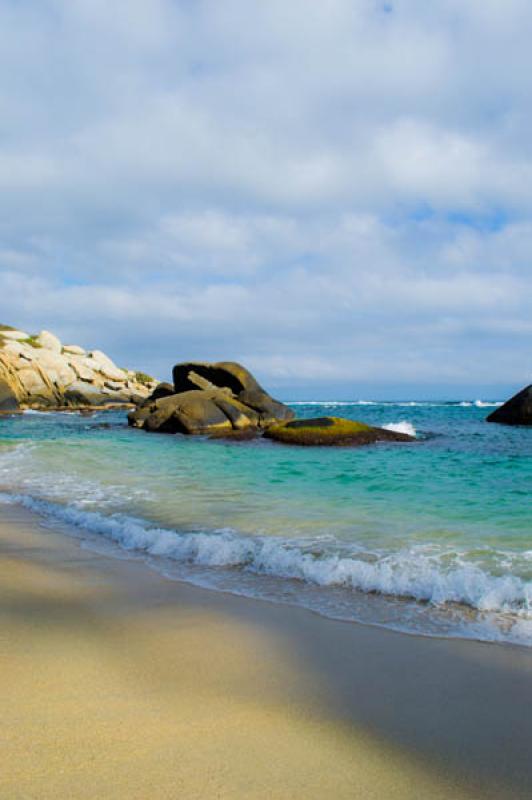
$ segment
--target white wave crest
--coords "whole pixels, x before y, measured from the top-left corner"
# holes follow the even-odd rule
[[[473,401],[469,400],[441,402],[433,401],[417,401],[413,400],[395,401],[372,401],[368,400],[336,401],[335,400],[323,401],[312,400],[306,401],[293,401],[287,400],[286,403],[292,406],[342,407],[355,406],[367,406],[435,408],[460,407],[467,408],[475,406],[479,408],[496,407],[503,405],[503,401],[489,401],[477,400]]]
[[[478,400],[478,399],[474,401],[474,406],[479,408],[496,407],[501,406],[504,404],[501,402],[488,402],[480,400]]]
[[[381,405],[382,404],[375,401],[358,400],[350,401],[335,401],[337,400],[321,401],[312,400],[310,401],[285,401],[292,406],[308,406],[331,407],[365,406]]]
[[[489,574],[476,565],[457,558],[449,565],[448,553],[438,552],[425,546],[414,546],[395,553],[369,559],[356,554],[319,555],[314,548],[311,553],[295,541],[274,538],[242,536],[230,529],[221,529],[210,532],[182,532],[150,526],[143,520],[120,514],[105,515],[57,504],[23,495],[0,494],[0,502],[20,504],[38,513],[53,517],[69,524],[106,537],[126,549],[169,558],[185,564],[213,567],[233,567],[257,574],[299,580],[323,587],[344,587],[368,593],[375,593],[426,602],[439,606],[450,603],[464,604],[478,611],[511,613],[521,619],[532,620],[532,584],[514,575],[497,576]]]
[[[405,420],[395,423],[389,423],[382,426],[384,429],[401,433],[407,434],[411,436],[416,436],[416,430],[414,426],[409,422]]]

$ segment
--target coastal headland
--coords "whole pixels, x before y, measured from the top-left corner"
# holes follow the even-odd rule
[[[11,798],[67,798],[228,798],[335,798],[469,800],[523,800],[530,796],[532,719],[527,710],[532,674],[532,656],[526,648],[410,636],[363,625],[334,622],[301,609],[214,593],[162,577],[137,559],[116,559],[85,548],[64,529],[43,528],[38,517],[13,505],[2,506],[0,519],[1,713],[0,797]]]
[[[141,402],[149,396],[158,382],[145,373],[118,367],[106,354],[97,349],[89,350],[75,344],[63,344],[56,335],[46,330],[33,334],[2,324],[0,328],[0,413],[12,413],[23,409],[60,410],[87,409],[131,405]]]

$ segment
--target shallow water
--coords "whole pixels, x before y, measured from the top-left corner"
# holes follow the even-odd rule
[[[75,414],[27,414],[0,419],[0,486],[3,502],[22,502],[51,518],[78,526],[87,546],[130,553],[171,576],[219,589],[303,605],[336,618],[362,621],[429,635],[462,636],[532,645],[532,429],[485,424],[488,404],[465,401],[454,403],[358,403],[294,403],[298,416],[335,414],[379,425],[400,425],[402,430],[416,429],[417,441],[410,444],[384,444],[356,449],[301,448],[284,446],[263,440],[235,443],[146,433],[127,428],[124,412],[102,412],[88,418]]]

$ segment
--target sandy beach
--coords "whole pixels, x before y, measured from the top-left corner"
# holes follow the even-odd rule
[[[0,520],[0,740],[0,797],[5,799],[92,798],[386,798],[449,800],[529,797],[532,784],[532,716],[529,712],[532,684],[532,652],[523,648],[414,637],[361,625],[334,622],[300,609],[206,591],[161,577],[138,560],[116,559],[82,548],[79,540],[42,526],[38,517],[14,506],[6,506]]]

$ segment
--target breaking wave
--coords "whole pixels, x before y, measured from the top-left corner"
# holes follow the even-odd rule
[[[388,554],[320,551],[319,541],[308,544],[286,539],[244,536],[230,529],[220,529],[209,532],[184,532],[152,526],[145,520],[121,514],[108,515],[53,503],[26,495],[0,494],[0,502],[11,504],[17,503],[33,511],[106,538],[126,550],[172,560],[183,564],[212,568],[231,568],[249,573],[299,581],[321,587],[340,587],[364,593],[388,596],[420,602],[440,607],[449,604],[460,604],[478,612],[493,612],[512,616],[513,623],[521,628],[521,644],[532,644],[532,584],[514,575],[499,576],[491,574],[468,560],[465,555],[426,545],[416,545]]]
[[[407,434],[411,436],[416,436],[416,428],[409,422],[405,420],[395,423],[389,423],[382,426],[384,429],[396,432],[401,433]]]
[[[358,406],[410,407],[433,408],[460,407],[466,408],[475,407],[479,408],[498,407],[503,405],[502,401],[465,400],[447,401],[440,402],[436,401],[385,401],[363,400],[359,399],[350,401],[323,401],[319,400],[297,401],[285,401],[291,406],[341,407]]]

